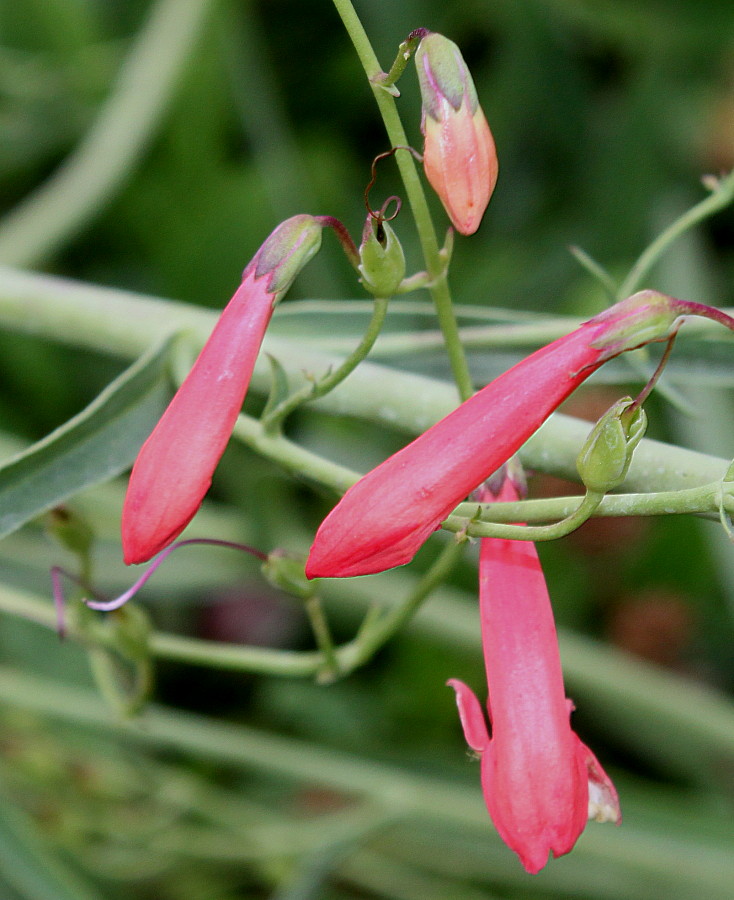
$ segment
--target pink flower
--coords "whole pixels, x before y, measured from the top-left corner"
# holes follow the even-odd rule
[[[455,691],[466,742],[481,756],[481,782],[488,811],[502,840],[517,853],[527,872],[536,873],[546,864],[550,852],[559,857],[571,850],[589,818],[619,823],[621,818],[616,790],[592,752],[581,742],[570,726],[571,702],[566,699],[552,609],[535,545],[529,541],[483,538],[480,546],[480,607],[482,638],[489,690],[488,709],[492,732],[490,737],[480,703],[471,690],[459,680],[448,681]],[[516,500],[519,494],[509,478],[505,479],[497,500]],[[494,499],[488,490],[481,495],[484,502]]]
[[[461,234],[470,235],[477,230],[497,181],[498,163],[494,141],[478,99],[473,81],[457,45],[442,35],[431,32],[422,39],[415,57],[422,98],[424,146],[424,169],[429,182],[440,198],[453,224]]]
[[[321,238],[321,223],[312,216],[302,215],[286,220],[270,236],[244,271],[241,284],[226,307],[188,375],[139,453],[131,474],[122,514],[122,544],[125,564],[144,562],[171,543],[182,531],[197,511],[211,483],[212,475],[226,447],[247,390],[259,349],[275,303],[286,290],[297,273],[318,250]]]
[[[677,319],[687,313],[712,317],[732,328],[734,321],[718,311],[645,290],[608,309],[565,336],[544,347],[505,372],[401,450],[397,452],[353,485],[322,523],[315,538],[306,567],[308,577],[342,577],[374,573],[409,562],[427,538],[458,503],[502,465],[520,447],[573,390],[607,360],[623,351],[668,337]]]

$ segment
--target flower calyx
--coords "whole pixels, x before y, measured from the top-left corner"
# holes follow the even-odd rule
[[[606,493],[615,489],[621,485],[626,477],[634,450],[644,435],[647,424],[647,417],[643,409],[636,404],[629,396],[619,400],[605,413],[593,427],[582,448],[577,459],[577,470],[587,490],[596,493]]]
[[[387,218],[381,210],[379,213],[368,212],[363,231],[362,241],[359,248],[359,264],[358,269],[361,276],[360,281],[367,291],[377,297],[389,297],[397,292],[405,275],[405,258],[402,246]]]
[[[633,294],[588,321],[604,326],[597,338],[591,342],[592,346],[602,351],[602,362],[626,351],[635,349],[649,343],[666,341],[676,333],[685,316],[697,316],[711,319],[734,331],[734,319],[716,308],[690,301],[682,300],[651,289],[646,289]]]
[[[285,220],[272,232],[263,244],[253,260],[243,272],[243,279],[254,269],[256,279],[269,275],[268,291],[276,296],[276,302],[288,289],[300,271],[320,249],[323,225],[319,218],[308,214],[300,214]]]
[[[305,601],[314,596],[317,587],[317,583],[306,578],[304,570],[305,562],[304,558],[277,548],[268,554],[261,566],[262,574],[271,585],[293,596]]]

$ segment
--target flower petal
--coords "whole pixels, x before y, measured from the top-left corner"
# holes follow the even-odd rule
[[[454,689],[461,722],[467,744],[478,753],[483,753],[489,748],[490,742],[486,721],[479,700],[467,685],[456,679],[451,679],[446,683]]]

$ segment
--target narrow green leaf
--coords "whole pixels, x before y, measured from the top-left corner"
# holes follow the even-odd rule
[[[3,799],[0,805],[0,868],[4,880],[10,885],[26,900],[102,900],[101,894],[78,874],[66,866],[46,844],[33,823],[26,815]]]
[[[34,517],[57,505],[84,488],[110,479],[132,464],[141,445],[153,428],[170,398],[171,390],[167,372],[167,362],[171,338],[145,354],[117,378],[85,409],[46,437],[0,466],[0,537],[4,537]]]

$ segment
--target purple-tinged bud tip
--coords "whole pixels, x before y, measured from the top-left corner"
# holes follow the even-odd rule
[[[422,128],[425,137],[424,166],[427,178],[441,200],[453,224],[460,233],[469,235],[477,230],[497,180],[498,164],[494,141],[477,96],[475,86],[458,47],[451,41],[438,33],[430,33],[422,40],[415,57],[422,98],[423,117]]]
[[[322,225],[316,217],[306,214],[300,214],[287,219],[276,228],[267,239],[243,274],[243,279],[254,267],[256,279],[270,274],[269,292],[273,294],[281,294],[287,291],[295,278],[301,270],[319,250],[321,245]]]

